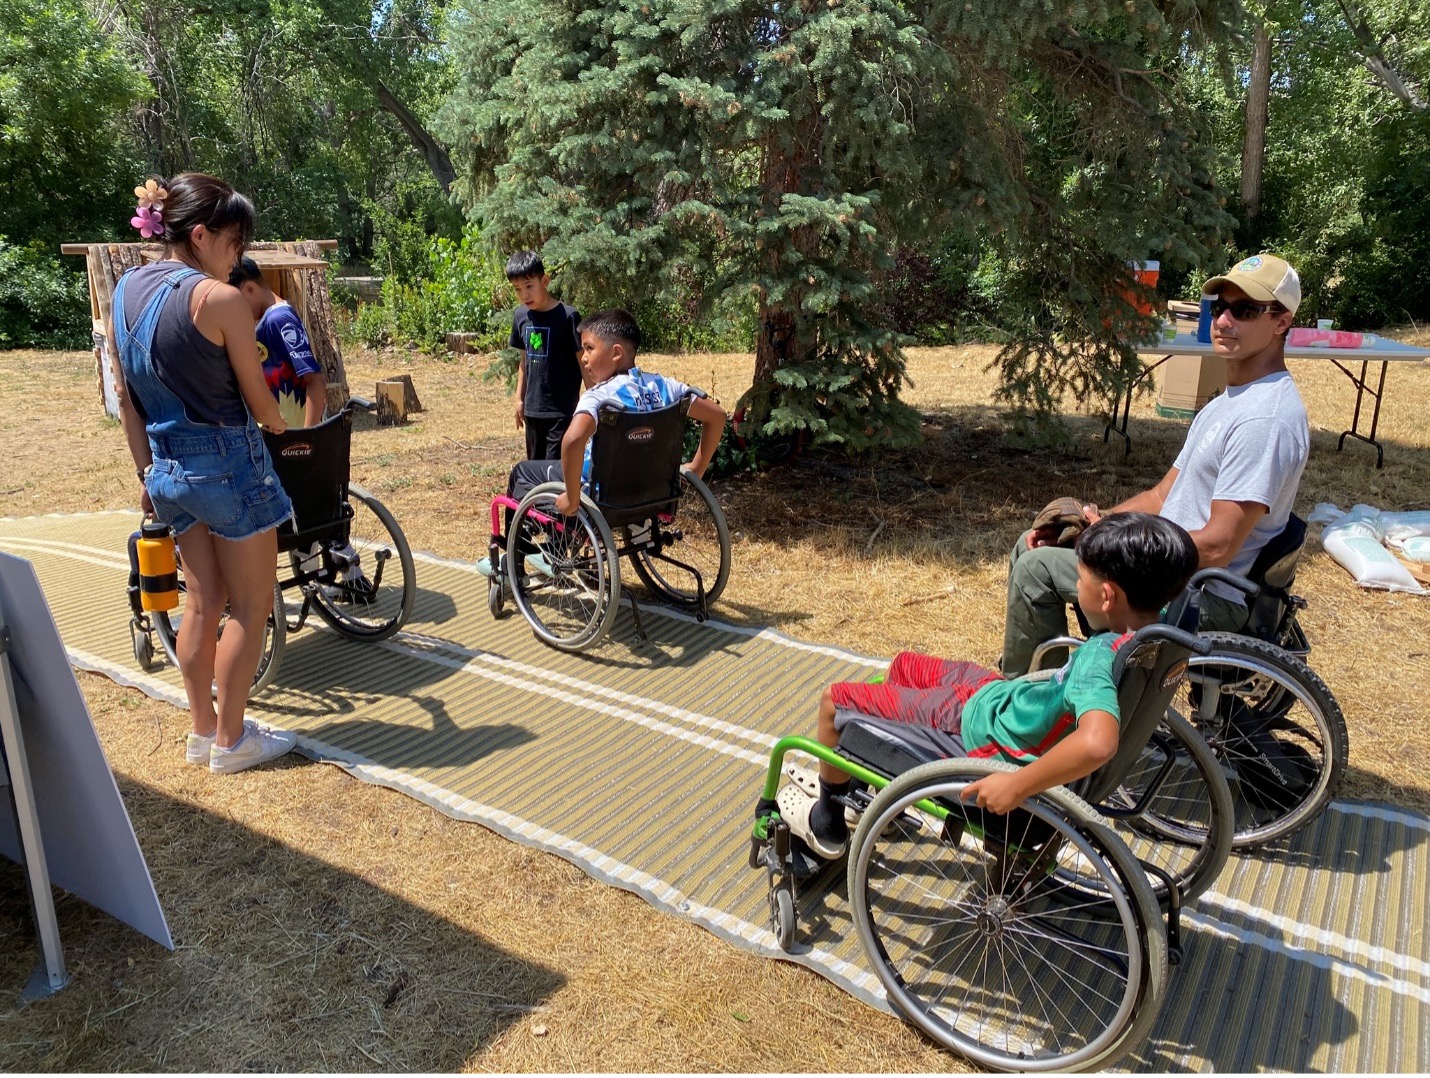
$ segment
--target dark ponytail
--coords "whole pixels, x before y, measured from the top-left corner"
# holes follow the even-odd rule
[[[237,228],[241,251],[252,241],[255,224],[255,211],[251,201],[225,181],[206,174],[190,172],[178,175],[163,185],[169,191],[162,208],[165,242],[172,246],[182,246],[192,254],[190,235],[197,226],[202,225],[212,232],[232,228]]]

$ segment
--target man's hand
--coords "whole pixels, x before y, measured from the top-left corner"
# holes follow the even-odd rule
[[[1083,514],[1087,521],[1089,526],[1095,524],[1102,518],[1102,514],[1097,505],[1089,503],[1082,506]]]
[[[141,481],[141,509],[144,515],[149,516],[153,516],[155,512],[153,503],[146,486]]]
[[[965,788],[960,796],[963,801],[973,801],[981,807],[1000,815],[1006,814],[1020,805],[1025,798],[1021,774],[1016,772],[1011,773],[999,772],[980,779]]]
[[[521,429],[524,425],[525,420],[524,401],[518,397],[514,410],[515,424],[518,429]]]
[[[574,492],[569,488],[563,492],[555,499],[555,507],[560,514],[565,517],[572,517],[576,516],[580,506],[579,493]]]

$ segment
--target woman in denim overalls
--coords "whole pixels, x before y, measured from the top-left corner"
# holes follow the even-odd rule
[[[178,539],[186,580],[186,599],[176,647],[192,718],[185,759],[217,773],[235,773],[290,751],[294,738],[261,729],[243,719],[247,697],[260,657],[275,584],[278,526],[292,515],[292,506],[274,472],[258,427],[280,433],[285,427],[275,399],[265,385],[248,303],[226,280],[250,240],[254,224],[253,204],[223,181],[199,174],[183,174],[161,189],[164,259],[126,272],[115,289],[110,330],[122,377],[116,379],[122,423],[143,485],[142,508],[170,525]],[[219,623],[227,607],[228,620],[219,638]]]

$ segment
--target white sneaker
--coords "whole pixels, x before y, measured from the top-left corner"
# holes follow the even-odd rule
[[[240,772],[285,755],[296,746],[296,735],[246,727],[245,732],[236,745],[228,749],[222,748],[215,743],[211,750],[209,765],[211,772],[219,774],[231,774]]]
[[[186,762],[193,765],[205,766],[209,764],[211,751],[216,741],[216,735],[202,736],[192,732],[187,735],[186,746]],[[252,719],[244,719],[244,728],[246,732],[257,728]]]

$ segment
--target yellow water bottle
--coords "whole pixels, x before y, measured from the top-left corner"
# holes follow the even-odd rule
[[[138,539],[134,543],[138,570],[141,604],[144,611],[166,611],[174,609],[178,604],[178,577],[175,542],[169,525],[155,521],[147,521],[142,524]]]

